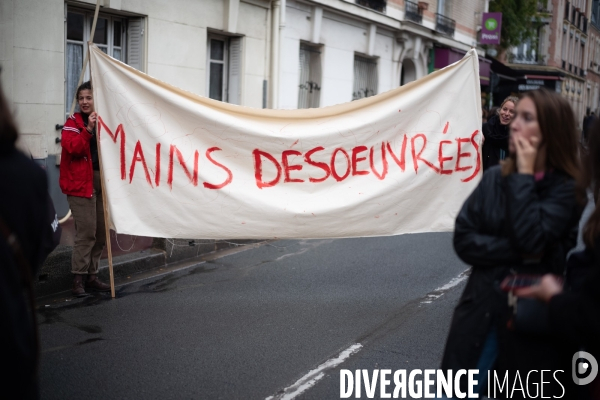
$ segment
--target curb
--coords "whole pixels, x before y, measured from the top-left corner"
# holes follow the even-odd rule
[[[236,247],[257,243],[264,240],[228,240],[230,241],[179,239],[154,239],[152,248],[125,254],[113,258],[113,269],[115,278],[120,278],[162,267],[185,260],[194,258]],[[73,279],[71,272],[71,267],[72,246],[58,246],[48,257],[39,272],[34,283],[35,296],[38,298],[70,290]],[[101,259],[98,274],[99,278],[105,282],[109,281],[108,259]]]

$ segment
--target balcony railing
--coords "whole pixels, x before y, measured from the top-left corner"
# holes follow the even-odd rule
[[[520,64],[531,64],[535,65],[538,64],[543,65],[543,60],[538,58],[537,55],[533,54],[511,54],[507,56],[509,57],[508,58],[511,63]]]
[[[408,20],[418,23],[422,23],[422,12],[417,3],[406,0],[405,1],[405,18]]]
[[[385,12],[386,6],[386,1],[384,0],[356,0],[356,4],[381,12]]]
[[[441,14],[436,14],[436,31],[440,32],[452,37],[454,35],[456,23],[455,20],[449,18]]]

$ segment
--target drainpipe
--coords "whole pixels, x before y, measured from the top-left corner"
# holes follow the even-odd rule
[[[272,15],[272,27],[271,31],[272,35],[271,48],[271,101],[271,108],[276,109],[279,105],[278,93],[279,87],[279,62],[280,54],[279,56],[280,42],[280,9],[281,1],[279,0],[275,0]]]

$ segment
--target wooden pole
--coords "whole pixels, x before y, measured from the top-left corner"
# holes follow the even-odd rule
[[[110,235],[110,227],[108,223],[108,216],[109,216],[105,181],[104,178],[103,165],[102,161],[100,139],[98,133],[96,136],[97,145],[99,165],[100,169],[101,181],[102,195],[104,212],[104,219],[106,234],[106,243],[108,252],[109,272],[110,277],[111,297],[115,299],[114,273],[113,270],[113,264],[111,244]],[[88,44],[88,55],[91,50],[92,43],[91,40]],[[97,127],[97,131],[99,131],[98,126]],[[90,68],[91,70],[91,63]]]
[[[110,277],[111,297],[115,299],[114,273],[110,235],[110,228],[108,222],[108,212],[106,192],[106,187],[104,177],[99,136],[95,135],[96,137],[101,180],[104,219],[106,235],[106,243],[108,252],[109,272]],[[93,43],[100,5],[100,0],[97,1],[92,27],[90,34],[90,39],[88,42],[88,49],[77,87],[82,83],[85,72],[89,62],[91,47]],[[70,114],[73,114],[77,99],[75,97],[72,102]],[[91,63],[90,65],[90,77],[91,75]],[[97,131],[99,131],[98,126],[96,126]]]
[[[88,42],[88,50],[86,54],[82,68],[77,86],[77,88],[82,84],[86,69],[89,62],[89,43],[92,43],[95,32],[99,11],[100,5],[101,0],[97,0],[93,22],[91,31],[90,35],[90,39]],[[74,96],[71,106],[69,115],[73,115],[74,111],[77,100]]]

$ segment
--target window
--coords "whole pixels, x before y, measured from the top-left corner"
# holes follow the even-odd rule
[[[386,8],[386,1],[384,0],[356,0],[356,4],[373,9],[374,10],[384,13]]]
[[[142,50],[143,20],[139,18],[123,18],[100,14],[97,20],[93,41],[101,50],[114,58],[127,63],[137,69],[142,70]],[[79,10],[68,10],[67,15],[66,46],[66,85],[65,89],[66,93],[65,112],[69,113],[85,57],[88,50],[86,45],[89,40],[93,21],[93,13]],[[84,80],[89,80],[89,68],[85,73]]]
[[[354,80],[352,100],[355,100],[372,96],[377,94],[377,63],[375,59],[355,55],[354,62]]]
[[[208,40],[207,52],[208,74],[207,79],[208,83],[207,88],[209,98],[234,104],[240,104],[241,92],[240,78],[241,56],[241,37],[229,37],[209,35]]]
[[[319,47],[302,44],[300,46],[299,69],[299,83],[298,108],[318,108],[320,103],[321,75],[321,53]]]
[[[512,55],[512,62],[516,63],[525,64],[535,64],[538,60],[536,48],[537,46],[536,40],[532,40],[528,38],[523,41],[517,46],[513,48]]]

